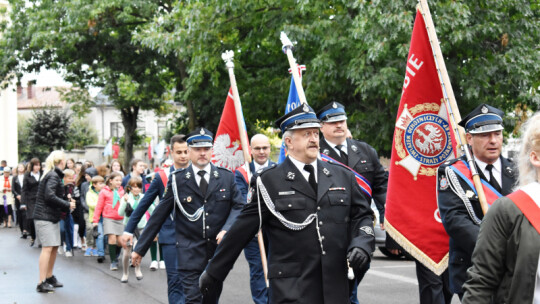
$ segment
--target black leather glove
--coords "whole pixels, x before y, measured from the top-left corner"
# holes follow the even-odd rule
[[[201,275],[199,279],[199,285],[200,291],[203,296],[207,296],[207,295],[212,293],[214,290],[218,281],[218,280],[209,275],[205,270]]]
[[[351,267],[357,269],[363,267],[367,263],[370,261],[370,256],[363,249],[356,247],[355,247],[349,251],[347,255],[347,258]]]

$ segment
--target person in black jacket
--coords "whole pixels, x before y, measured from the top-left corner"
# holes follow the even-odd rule
[[[39,259],[39,282],[37,286],[37,291],[48,293],[54,292],[54,288],[64,286],[56,278],[53,274],[53,270],[57,254],[57,250],[61,243],[59,222],[61,217],[62,212],[69,212],[75,209],[75,200],[71,199],[69,202],[63,199],[64,195],[64,187],[62,182],[63,174],[61,168],[65,168],[65,154],[61,151],[54,151],[47,157],[44,175],[38,188],[34,213],[34,218],[37,235],[42,245],[42,250]]]
[[[22,201],[22,205],[26,207],[26,228],[31,236],[30,242],[30,246],[33,246],[36,238],[36,234],[35,229],[34,220],[33,216],[35,203],[39,182],[42,176],[41,163],[38,158],[32,158],[28,165],[27,171],[24,176],[22,188],[22,193],[21,197]]]
[[[22,163],[17,166],[16,171],[16,175],[13,176],[13,180],[12,191],[15,198],[16,215],[17,225],[19,226],[21,233],[21,238],[26,239],[28,234],[26,227],[26,206],[22,204],[22,188],[24,181],[25,167]]]

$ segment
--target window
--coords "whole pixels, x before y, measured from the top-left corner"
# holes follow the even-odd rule
[[[124,136],[124,131],[123,126],[121,122],[111,122],[111,136],[117,138],[117,139]]]

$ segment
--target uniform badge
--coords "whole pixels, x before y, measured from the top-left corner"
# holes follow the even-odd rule
[[[370,235],[374,236],[374,233],[372,228],[368,226],[363,226],[359,229],[363,231],[368,235]]]
[[[323,173],[328,176],[330,175],[330,173],[328,169],[327,168],[323,168]]]
[[[510,175],[513,175],[513,171],[511,167],[507,167],[505,168],[506,172]]]
[[[204,129],[201,129],[200,134],[202,135],[206,134],[205,133]]]
[[[334,102],[333,102],[332,106],[335,110],[337,108],[337,104]]]
[[[487,114],[488,112],[488,108],[485,106],[484,105],[481,109],[481,111],[483,114]]]
[[[186,200],[189,204],[192,200],[192,197],[190,196],[189,195],[186,199]]]
[[[294,180],[295,176],[295,173],[291,172],[288,172],[287,175],[287,179],[290,180]]]
[[[328,149],[324,149],[322,152],[323,154],[328,155],[329,155],[329,150]]]
[[[217,170],[213,171],[213,174],[215,178],[218,178],[219,176],[219,174]]]
[[[309,108],[308,108],[307,104],[304,104],[303,109],[304,112],[309,112]]]
[[[351,148],[354,152],[357,152],[358,149],[356,145],[352,145]]]
[[[283,196],[290,195],[294,195],[295,193],[295,191],[281,191],[283,192],[279,192],[278,195]]]
[[[440,190],[446,190],[449,186],[447,178],[444,176],[440,178],[439,183]]]
[[[254,191],[254,188],[250,188],[249,192],[248,190],[247,198],[247,202],[248,204],[252,202],[253,195]]]
[[[189,179],[191,177],[191,173],[189,172],[187,172],[185,176],[185,179]]]
[[[475,195],[476,194],[472,191],[470,190],[467,190],[465,194],[466,194],[467,198],[469,198],[469,199],[474,197]]]

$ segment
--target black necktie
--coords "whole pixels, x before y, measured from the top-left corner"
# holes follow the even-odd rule
[[[346,153],[341,149],[345,146],[343,145],[336,145],[336,147],[339,151],[340,152],[340,156],[342,160],[345,165],[348,165],[348,157]]]
[[[201,192],[203,197],[206,197],[207,187],[208,189],[208,184],[204,176],[206,173],[206,171],[205,170],[201,170],[197,173],[201,178],[199,185]]]
[[[499,193],[501,192],[501,188],[494,176],[492,170],[494,166],[492,164],[488,164],[486,167],[486,169],[489,173],[489,184],[493,186]]]
[[[309,164],[308,164],[304,166],[304,170],[310,173],[309,176],[308,181],[311,186],[315,192],[316,194],[317,192],[317,184],[313,165]]]

